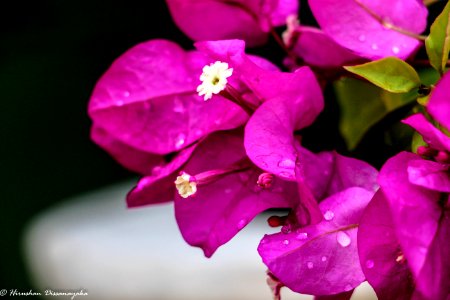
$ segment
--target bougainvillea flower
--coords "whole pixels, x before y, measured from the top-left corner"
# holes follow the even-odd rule
[[[419,299],[445,299],[449,296],[450,290],[448,284],[450,276],[450,250],[446,242],[450,237],[449,225],[450,227],[449,193],[433,189],[437,184],[416,184],[417,177],[411,182],[411,166],[417,169],[421,165],[421,169],[432,168],[431,172],[435,167],[418,155],[406,152],[402,152],[387,161],[381,170],[379,178],[380,185],[389,206],[395,231],[401,250],[396,260],[405,260],[412,274],[415,284],[415,289],[414,293],[418,295]],[[430,172],[421,171],[425,174]],[[433,180],[428,177],[428,181]]]
[[[198,95],[196,90],[199,83],[199,77],[204,66],[212,62],[204,55],[196,51],[185,51],[175,44],[164,40],[154,40],[137,45],[118,58],[101,78],[94,89],[89,105],[89,113],[95,127],[100,128],[104,131],[113,139],[138,151],[159,154],[167,154],[181,149],[197,141],[211,132],[239,127],[246,121],[247,115],[241,108],[232,102],[218,95],[213,103],[206,102]],[[110,153],[116,151],[109,149]]]
[[[300,25],[290,29],[285,39],[286,45],[290,51],[298,57],[302,59],[302,61],[308,65],[324,69],[329,68],[334,68],[355,63],[363,62],[365,60],[351,51],[339,45],[322,31],[319,29]],[[287,65],[292,65],[292,62],[286,62]]]
[[[270,208],[288,208],[293,206],[293,202],[298,200],[295,182],[291,183],[276,179],[268,186],[263,187],[257,186],[258,178],[262,171],[257,168],[247,159],[243,145],[243,139],[242,132],[232,132],[226,133],[222,132],[211,135],[199,145],[188,162],[183,168],[184,172],[193,175],[210,170],[221,170],[226,169],[230,170],[209,183],[198,187],[196,194],[185,199],[175,194],[175,214],[181,232],[186,241],[191,245],[201,247],[207,257],[210,257],[219,246],[227,242],[252,220],[258,214]],[[234,171],[229,167],[234,165],[238,166]]]
[[[175,22],[180,29],[188,36],[195,41],[234,39],[241,39],[246,41],[248,46],[255,46],[264,44],[267,40],[268,32],[272,26],[280,26],[285,24],[287,16],[297,13],[299,8],[299,0],[240,0],[232,1],[210,0],[199,1],[197,0],[167,0],[168,7]]]
[[[310,7],[322,30],[337,43],[343,47],[350,50],[359,55],[372,60],[390,56],[394,56],[404,59],[408,58],[422,43],[413,36],[421,33],[425,30],[427,21],[427,10],[422,1],[414,0],[343,0],[339,1],[327,0],[309,0]]]
[[[356,235],[362,212],[372,197],[374,193],[363,188],[353,187],[337,193],[322,201],[319,206],[324,217],[322,221],[316,224],[303,227],[288,233],[281,233],[265,236],[259,245],[258,250],[264,262],[272,273],[285,285],[295,292],[318,295],[330,295],[352,290],[365,280],[358,259]]]
[[[141,178],[135,187],[127,194],[127,204],[129,208],[171,201],[174,199],[175,188],[174,181],[181,168],[189,159],[199,143],[196,143],[180,151],[167,163],[161,163],[153,167],[151,173]]]

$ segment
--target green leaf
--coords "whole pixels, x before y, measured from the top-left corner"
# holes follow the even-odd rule
[[[367,82],[352,78],[343,78],[335,82],[334,86],[341,111],[341,116],[339,125],[341,133],[345,140],[348,148],[351,150],[355,148],[368,130],[374,125],[385,117],[389,113],[407,104],[412,102],[416,99],[417,95],[416,91],[405,93],[391,93],[377,87]]]
[[[379,60],[355,66],[344,66],[345,69],[364,78],[379,87],[393,93],[403,93],[408,92],[416,88],[421,84],[419,76],[412,66],[401,60],[395,57],[388,57]]]
[[[411,145],[411,149],[413,153],[417,153],[417,149],[421,146],[427,146],[427,144],[423,139],[423,138],[418,132],[414,132]]]
[[[450,44],[450,2],[448,2],[440,15],[436,19],[432,25],[430,29],[430,35],[425,39],[426,50],[431,64],[441,75],[444,73],[447,61],[449,56]]]

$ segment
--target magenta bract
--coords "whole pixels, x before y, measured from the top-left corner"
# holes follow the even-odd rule
[[[299,0],[243,0],[231,1],[209,0],[200,1],[196,0],[166,0],[173,18],[178,27],[188,36],[195,41],[234,39],[240,39],[245,40],[249,47],[264,44],[267,40],[270,27],[284,25],[286,21],[287,16],[297,13],[299,6]]]
[[[285,285],[296,292],[319,295],[330,295],[352,290],[365,279],[361,269],[358,258],[356,237],[358,224],[363,210],[372,197],[374,193],[361,188],[349,188],[326,199],[319,204],[324,217],[320,223],[301,228],[289,233],[281,233],[265,236],[258,247],[258,251],[271,272]]]
[[[418,39],[388,28],[395,26],[413,34],[419,34],[425,31],[428,11],[421,1],[413,0],[342,0],[338,1],[330,0],[309,0],[310,7],[322,30],[337,43],[343,47],[352,51],[357,54],[372,60],[390,56],[395,56],[405,60],[422,44]]]
[[[207,257],[211,256],[219,246],[227,242],[253,219],[259,213],[270,208],[287,208],[294,205],[290,204],[297,199],[296,184],[275,179],[270,188],[265,189],[256,185],[258,177],[262,172],[248,162],[248,168],[229,174],[209,184],[200,187],[195,195],[186,199],[175,196],[175,214],[181,232],[186,241],[191,245],[201,247]],[[243,145],[242,133],[223,133],[212,135],[199,145],[192,157],[183,169],[187,173],[194,174],[208,170],[225,168],[241,160],[246,157]]]
[[[197,52],[186,52],[177,45],[171,42],[163,40],[153,40],[134,47],[117,59],[97,83],[89,104],[89,113],[95,125],[107,132],[109,136],[123,143],[141,151],[158,154],[167,154],[181,149],[214,131],[235,128],[243,124],[247,118],[245,112],[237,105],[219,96],[215,97],[215,101],[205,102],[196,92],[203,66],[211,62],[208,58]]]

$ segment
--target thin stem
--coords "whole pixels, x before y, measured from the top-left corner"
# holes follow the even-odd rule
[[[414,38],[418,40],[425,41],[426,37],[427,36],[420,35],[409,31],[400,27],[394,25],[381,17],[375,12],[368,7],[359,0],[354,0],[356,3],[370,15],[375,19],[383,26],[388,29],[390,29],[398,32],[404,35]]]
[[[277,43],[290,58],[295,62],[298,60],[298,57],[289,49],[281,38],[275,30],[273,26],[271,24],[270,27],[270,32],[272,36]]]

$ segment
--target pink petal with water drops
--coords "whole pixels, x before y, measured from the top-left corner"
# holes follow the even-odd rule
[[[338,1],[332,0],[309,0],[310,7],[322,30],[338,44],[362,56],[373,60],[390,56],[394,56],[404,59],[408,58],[422,43],[417,39],[390,29],[380,24],[384,21],[415,34],[420,34],[425,30],[427,21],[427,10],[422,1],[414,0],[342,0]],[[375,17],[368,12],[369,9],[377,17]]]
[[[143,175],[147,175],[151,173],[152,168],[163,163],[163,156],[150,153],[134,148],[114,138],[104,130],[99,127],[93,126],[91,129],[91,139],[98,145],[110,154],[116,161],[129,170],[139,173]]]
[[[291,51],[299,57],[308,65],[309,65],[321,68],[334,68],[349,64],[360,62],[366,60],[355,54],[349,50],[339,45],[322,31],[316,28],[304,26],[300,26],[295,29],[293,35],[299,37],[294,42]]]
[[[396,229],[396,234],[407,261],[415,278],[420,274],[428,254],[429,248],[432,243],[439,228],[440,220],[443,208],[439,205],[439,200],[441,193],[427,189],[411,183],[409,179],[407,170],[409,165],[415,161],[422,161],[421,157],[412,153],[402,152],[387,161],[380,171],[379,182],[387,200],[391,211],[394,225]]]
[[[175,181],[181,168],[191,157],[198,144],[194,144],[178,152],[168,163],[163,163],[153,168],[150,174],[140,179],[136,186],[129,192],[126,199],[128,208],[171,201],[174,199],[175,189],[174,181]]]
[[[418,113],[407,118],[401,121],[404,123],[414,128],[417,132],[421,134],[425,142],[430,146],[435,149],[439,150],[450,151],[450,137],[446,135],[440,130],[438,129],[425,118],[423,114]]]
[[[204,185],[198,186],[197,193],[193,196],[185,199],[177,196],[175,200],[175,214],[181,232],[184,238],[189,244],[202,248],[206,257],[210,257],[218,247],[227,242],[252,220],[259,213],[270,208],[287,208],[292,206],[291,202],[297,200],[296,184],[275,180],[269,189],[262,189],[256,185],[258,177],[262,172],[250,165],[247,170],[226,175],[215,182]],[[245,158],[245,152],[242,145],[242,133],[222,133],[210,136],[207,140],[198,147],[193,156],[183,170],[190,174],[195,174],[209,170],[225,168]]]
[[[288,15],[297,13],[299,4],[297,0],[245,0],[229,1],[207,0],[202,1],[192,0],[167,0],[170,12],[175,22],[183,32],[195,41],[234,39],[240,39],[245,40],[250,47],[261,45],[267,41],[270,24],[277,26],[284,25]]]
[[[358,231],[358,252],[360,259],[362,269],[367,280],[374,289],[377,295],[379,300],[388,300],[392,299],[405,300],[410,300],[414,290],[414,284],[412,276],[407,263],[402,257],[402,251],[396,236],[395,227],[389,209],[389,205],[382,192],[378,191],[367,207],[361,220]]]
[[[408,178],[411,183],[431,190],[443,192],[450,193],[450,164],[444,164],[426,160],[413,160],[408,163],[407,171],[408,173]]]
[[[435,88],[431,94],[430,99],[427,105],[427,109],[430,114],[439,122],[446,127],[446,129],[450,130],[450,73],[447,72],[443,77],[437,84]]]
[[[294,291],[301,293],[319,295],[330,295],[352,290],[365,280],[358,260],[356,236],[359,221],[365,207],[372,197],[373,193],[361,188],[349,188],[328,198],[321,203],[320,208],[324,216],[323,221],[317,224],[304,227],[290,233],[281,233],[264,236],[258,248],[258,252],[269,269],[281,282]]]
[[[271,80],[268,73],[259,77],[261,81],[253,80],[249,87],[261,96],[265,96],[266,102],[260,106],[249,120],[245,129],[245,147],[248,156],[256,165],[266,171],[288,180],[295,180],[295,164],[297,157],[298,142],[294,136],[294,131],[310,125],[321,111],[324,104],[321,90],[313,73],[307,66],[299,69],[294,73],[273,73]],[[277,90],[270,90],[262,85],[267,81],[270,86],[278,82]]]
[[[186,52],[174,43],[163,40],[154,40],[137,45],[118,58],[101,78],[95,88],[89,104],[89,113],[95,125],[104,129],[114,138],[141,151],[158,154],[165,154],[182,149],[213,131],[234,128],[243,124],[248,117],[241,108],[230,101],[218,96],[212,101],[205,102],[202,98],[197,95],[196,89],[200,82],[198,78],[202,71],[203,66],[212,62],[203,55],[197,52]]]

